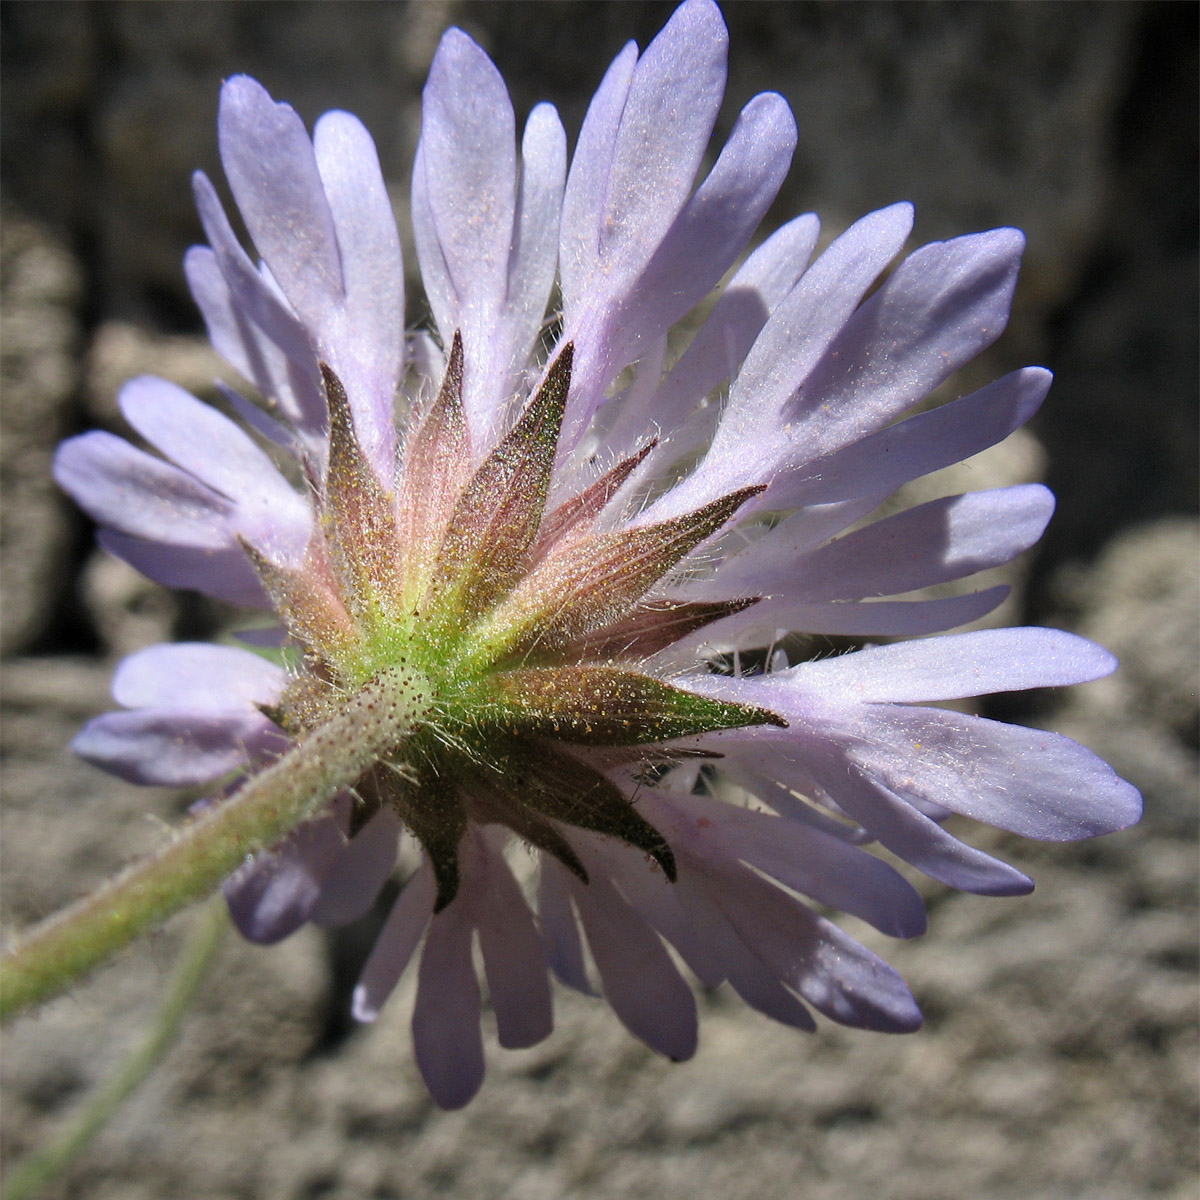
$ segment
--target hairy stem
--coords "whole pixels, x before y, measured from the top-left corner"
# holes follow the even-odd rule
[[[0,1020],[6,1020],[60,992],[147,929],[155,927],[190,902],[209,893],[248,857],[274,844],[302,822],[314,816],[339,788],[353,784],[377,759],[397,753],[408,735],[429,710],[432,696],[425,678],[401,665],[379,673],[326,722],[310,732],[282,757],[252,776],[229,798],[213,805],[183,827],[171,843],[121,873],[84,898],[29,930],[0,961]]]
[[[95,1093],[64,1130],[51,1141],[14,1165],[4,1180],[0,1200],[24,1200],[35,1195],[78,1157],[128,1096],[134,1091],[174,1041],[180,1022],[214,958],[230,923],[223,900],[215,896],[196,917],[149,1034]]]

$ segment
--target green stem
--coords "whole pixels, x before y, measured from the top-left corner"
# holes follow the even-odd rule
[[[283,756],[250,778],[229,798],[212,805],[181,829],[169,845],[130,867],[75,904],[35,926],[0,960],[0,1021],[8,1019],[58,993],[148,929],[158,925],[187,904],[209,893],[248,857],[270,847],[322,808],[339,788],[352,785],[373,762],[396,752],[431,705],[427,680],[404,667],[392,667],[371,680],[327,722],[313,730]]]
[[[4,1180],[2,1200],[26,1200],[45,1186],[84,1150],[115,1111],[149,1073],[170,1046],[190,1002],[212,962],[230,923],[223,900],[217,897],[198,914],[148,1037],[95,1093],[67,1127],[51,1141],[16,1164]]]

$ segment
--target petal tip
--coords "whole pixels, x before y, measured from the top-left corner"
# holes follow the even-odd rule
[[[367,989],[363,984],[359,983],[355,988],[352,996],[351,1013],[354,1019],[361,1023],[373,1023],[379,1015],[379,1007],[370,1000]]]

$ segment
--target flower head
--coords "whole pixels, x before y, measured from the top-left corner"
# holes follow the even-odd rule
[[[735,266],[788,170],[796,125],[777,94],[748,103],[711,171],[695,185],[725,85],[726,32],[712,0],[686,0],[644,54],[626,46],[591,103],[568,171],[565,133],[550,105],[532,110],[517,151],[514,113],[496,68],[461,30],[445,34],[431,68],[411,187],[415,243],[436,332],[405,335],[400,243],[371,139],[354,117],[333,111],[308,135],[296,114],[243,76],[223,87],[219,126],[224,172],[261,261],[244,252],[207,177],[194,181],[208,244],[187,253],[187,276],[214,345],[263,400],[225,393],[241,425],[161,379],[134,379],[120,394],[125,418],[162,458],[105,433],[84,434],[60,449],[57,479],[101,525],[102,545],[157,580],[278,614],[282,662],[226,646],[162,645],[127,658],[113,683],[120,710],[90,722],[75,743],[81,755],[138,783],[199,784],[237,777],[340,714],[371,764],[327,809],[227,882],[230,910],[248,938],[274,942],[308,921],[336,925],[365,913],[394,867],[402,834],[421,852],[357,985],[355,1015],[372,1020],[424,938],[413,1026],[419,1067],[440,1105],[463,1105],[482,1082],[481,998],[471,953],[477,935],[503,1046],[533,1045],[551,1031],[550,969],[573,988],[591,990],[581,926],[605,995],[625,1025],[655,1049],[681,1060],[696,1047],[695,1003],[665,944],[708,986],[726,981],[755,1008],[794,1027],[812,1028],[809,1006],[842,1023],[891,1032],[915,1029],[920,1013],[899,976],[798,897],[850,912],[896,937],[924,930],[923,904],[899,872],[863,847],[872,840],[938,880],[974,892],[1018,895],[1032,882],[942,828],[952,811],[1039,839],[1087,838],[1136,821],[1138,794],[1088,751],[1062,737],[924,705],[991,692],[1077,683],[1111,671],[1104,649],[1056,630],[1005,629],[912,640],[791,666],[772,647],[789,630],[872,638],[932,634],[975,620],[1000,603],[1002,587],[936,599],[893,599],[1007,562],[1041,536],[1053,499],[1036,484],[946,498],[863,523],[900,485],[996,444],[1037,409],[1051,377],[1032,367],[936,409],[905,415],[1003,331],[1024,239],[1012,229],[963,237],[913,252],[867,297],[910,234],[912,211],[903,203],[862,218],[813,261],[818,221],[801,216],[769,237],[737,267],[682,354],[667,338]],[[426,700],[417,730],[393,745],[373,712],[414,687]],[[719,670],[718,655],[765,649],[762,671]],[[530,903],[519,844],[536,851]],[[562,314],[545,324],[557,282]]]

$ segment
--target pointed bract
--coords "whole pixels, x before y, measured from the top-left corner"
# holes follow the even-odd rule
[[[397,529],[391,499],[384,492],[360,446],[344,388],[332,369],[322,362],[321,371],[330,412],[329,454],[322,496],[322,523],[326,530],[331,557],[343,584],[350,607],[360,616],[370,613],[373,602],[394,611],[400,590]]]
[[[544,511],[562,417],[571,379],[572,349],[570,342],[563,347],[515,427],[485,459],[463,491],[453,511],[435,563],[431,590],[424,603],[425,608],[443,607],[452,599],[454,617],[460,624],[481,613],[519,581]]]

